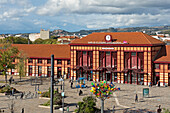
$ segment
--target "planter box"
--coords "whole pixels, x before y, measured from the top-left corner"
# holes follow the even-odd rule
[[[39,105],[38,106],[38,107],[45,108],[50,108],[50,106],[45,106],[41,104]]]
[[[56,109],[62,108],[62,105],[54,105],[53,107],[54,111]],[[46,108],[50,109],[50,106],[45,106],[42,104],[41,104],[37,107]],[[65,102],[64,107],[68,105],[66,104]]]

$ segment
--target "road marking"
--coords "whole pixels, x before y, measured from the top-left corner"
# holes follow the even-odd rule
[[[117,96],[114,92],[113,95],[115,98],[116,104],[121,107],[126,108],[131,108],[126,106],[120,105],[120,104],[117,98]]]

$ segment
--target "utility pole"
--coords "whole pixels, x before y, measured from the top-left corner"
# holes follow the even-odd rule
[[[54,84],[53,86],[54,78],[54,55],[51,55],[51,93],[50,106],[50,110],[51,112],[49,113],[53,113],[53,94],[54,90],[53,92],[54,88]]]

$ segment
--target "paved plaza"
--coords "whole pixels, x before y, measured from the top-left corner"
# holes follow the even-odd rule
[[[105,111],[109,113],[109,108],[111,112],[114,105],[115,107],[115,112],[117,113],[121,113],[126,111],[126,110],[130,111],[131,110],[138,110],[140,109],[144,111],[155,111],[158,109],[158,105],[161,105],[161,108],[166,108],[170,109],[170,87],[157,87],[155,86],[151,87],[138,85],[128,84],[121,84],[115,83],[116,87],[120,87],[121,90],[119,91],[114,92],[110,99],[108,99],[104,101],[105,105],[104,107]],[[46,108],[41,108],[37,106],[44,103],[49,100],[35,98],[35,96],[28,98],[19,99],[21,98],[14,99],[11,99],[14,97],[9,97],[1,95],[0,96],[0,109],[4,109],[6,113],[10,113],[10,112],[9,108],[13,100],[14,104],[14,113],[21,113],[22,108],[24,108],[25,113],[50,113],[50,109]],[[66,97],[64,100],[69,106],[70,113],[74,111],[76,108],[76,104],[80,101],[82,101],[82,98],[86,96],[91,95],[90,88],[91,82],[87,81],[88,88],[81,89],[83,91],[83,95],[81,96],[78,95],[78,92],[80,89],[72,88],[71,90],[69,80],[65,80],[65,93]],[[12,84],[11,86],[15,88],[20,91],[25,91],[23,92],[27,93],[31,92],[31,94],[35,93],[35,86],[31,86],[29,82],[24,82],[21,84]],[[43,85],[40,86],[40,90],[43,92],[48,90],[50,86],[50,79],[46,79],[48,80],[43,81]],[[143,98],[143,88],[149,88],[149,97],[145,98]],[[135,101],[135,96],[137,92],[139,100],[140,101],[136,102]],[[100,101],[101,100],[97,99],[97,107],[100,108]],[[63,111],[58,110],[54,110],[55,113],[60,113]],[[60,86],[55,86],[55,88],[59,87],[58,88],[61,93]],[[75,81],[73,85],[75,87],[76,83]],[[5,83],[0,83],[1,86]],[[1,80],[5,78],[0,77]]]

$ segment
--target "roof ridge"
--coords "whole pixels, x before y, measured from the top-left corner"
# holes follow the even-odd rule
[[[150,40],[143,34],[145,33],[139,32],[140,33],[147,39],[150,44],[152,44]]]

